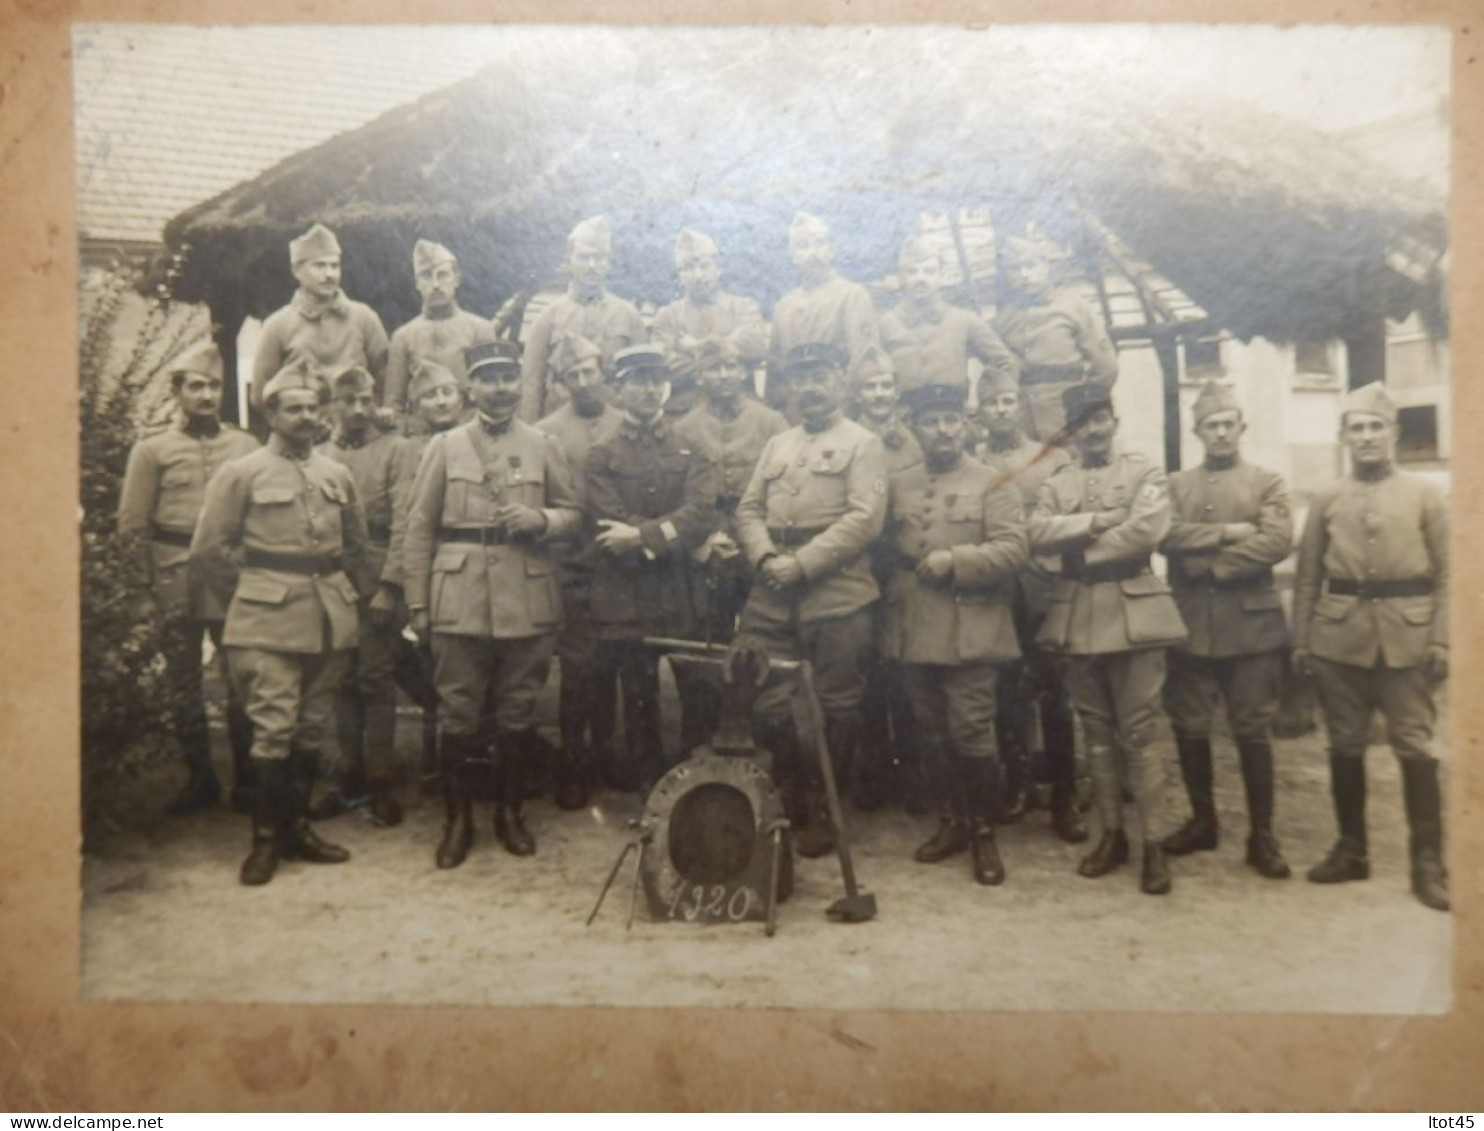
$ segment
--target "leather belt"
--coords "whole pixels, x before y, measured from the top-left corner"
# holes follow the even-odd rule
[[[1129,580],[1150,572],[1151,566],[1149,558],[1098,564],[1089,566],[1083,562],[1080,555],[1064,555],[1062,557],[1062,572],[1064,576],[1086,583]]]
[[[717,510],[724,514],[729,515],[734,514],[736,509],[740,502],[740,496],[730,495],[725,496],[718,496],[715,504]]]
[[[162,544],[182,548],[189,548],[192,542],[192,534],[163,528],[156,526],[151,529],[151,540]]]
[[[1273,574],[1270,569],[1246,577],[1227,579],[1217,579],[1209,575],[1193,576],[1172,561],[1171,580],[1181,589],[1199,589],[1223,591],[1242,591],[1267,589],[1277,585]]]
[[[774,545],[780,548],[795,548],[805,545],[829,528],[827,527],[794,528],[768,528],[768,533]]]
[[[1028,365],[1023,368],[1020,378],[1021,386],[1050,383],[1081,382],[1084,378],[1085,370],[1081,364],[1067,364],[1065,365]]]
[[[1358,581],[1340,578],[1329,578],[1326,582],[1327,593],[1344,596],[1354,596],[1367,599],[1428,596],[1436,592],[1433,580],[1426,578]]]
[[[243,562],[247,567],[277,570],[314,576],[338,572],[344,568],[342,557],[338,554],[318,555],[285,554],[251,548],[246,548]]]
[[[440,542],[452,542],[485,545],[506,544],[513,540],[503,527],[463,527],[447,528],[439,528],[437,539]]]

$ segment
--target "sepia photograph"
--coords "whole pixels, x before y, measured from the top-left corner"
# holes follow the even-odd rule
[[[85,23],[72,27],[79,280],[81,998],[93,1002],[1440,1015],[1454,1003],[1449,857],[1450,31],[1421,25],[207,26]]]

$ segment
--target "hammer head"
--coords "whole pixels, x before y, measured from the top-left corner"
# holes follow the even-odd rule
[[[826,913],[829,918],[837,922],[854,923],[865,922],[875,918],[878,910],[874,894],[867,892],[857,892],[856,894],[843,897],[828,907]]]

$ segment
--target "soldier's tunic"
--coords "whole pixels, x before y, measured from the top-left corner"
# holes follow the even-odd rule
[[[582,294],[571,285],[565,294],[552,301],[541,313],[529,333],[522,358],[523,389],[520,416],[524,421],[536,421],[565,402],[566,394],[557,383],[547,380],[551,349],[559,338],[568,334],[578,335],[597,345],[602,351],[602,364],[605,371],[610,368],[615,354],[626,347],[641,344],[649,339],[641,314],[633,304],[605,290],[593,298]]]
[[[329,305],[320,305],[300,289],[287,305],[270,315],[263,325],[254,359],[250,404],[255,411],[262,411],[262,387],[284,367],[303,358],[329,372],[354,365],[365,367],[375,378],[380,397],[389,349],[388,337],[378,315],[368,305],[349,299],[342,290]]]
[[[1146,842],[1158,840],[1163,770],[1148,748],[1158,718],[1165,673],[1165,649],[1185,639],[1185,630],[1166,583],[1151,571],[1149,557],[1167,534],[1172,516],[1165,474],[1143,456],[1115,448],[1106,461],[1083,458],[1046,479],[1029,523],[1032,550],[1062,554],[1062,571],[1051,587],[1047,615],[1036,642],[1069,656],[1068,684],[1074,706],[1084,722],[1089,766],[1107,831],[1121,826],[1120,786],[1115,749],[1125,755]],[[1127,512],[1118,524],[1094,536],[1093,517],[1105,511]]]
[[[1329,727],[1332,754],[1360,756],[1365,752],[1370,719],[1378,708],[1385,717],[1392,750],[1401,758],[1430,759],[1436,706],[1423,664],[1431,645],[1447,645],[1450,578],[1447,505],[1443,489],[1421,477],[1393,470],[1378,479],[1348,478],[1315,493],[1299,547],[1294,610],[1294,647],[1310,651],[1318,691]]]
[[[258,441],[245,431],[224,423],[212,429],[200,429],[179,418],[166,430],[142,440],[131,449],[120,494],[117,528],[120,535],[141,537],[148,587],[163,617],[163,654],[173,691],[175,733],[189,757],[209,760],[209,728],[204,704],[201,669],[203,632],[220,648],[225,607],[189,568],[189,547],[204,500],[206,484],[221,466],[258,448]],[[246,746],[245,727],[235,693],[229,695],[229,724],[235,746]]]
[[[996,666],[1014,661],[1020,654],[1012,612],[1015,578],[1027,559],[1028,547],[1018,495],[1007,485],[996,486],[997,473],[965,455],[952,469],[936,473],[925,466],[910,469],[894,479],[889,537],[897,554],[885,600],[885,655],[903,664],[921,746],[936,756],[995,758]],[[952,576],[942,585],[926,583],[916,576],[915,566],[937,549],[952,552]]]
[[[1018,361],[986,321],[971,311],[936,298],[926,306],[910,301],[903,301],[881,319],[881,340],[892,361],[900,388],[905,391],[931,384],[955,386],[968,384],[968,359],[977,358],[988,372],[1003,373],[1014,379],[1020,370]]]
[[[1161,548],[1168,560],[1175,601],[1190,636],[1170,651],[1164,703],[1177,738],[1208,738],[1217,695],[1224,699],[1233,737],[1238,742],[1267,740],[1277,712],[1282,671],[1282,651],[1288,644],[1287,625],[1272,570],[1292,549],[1293,530],[1286,485],[1278,474],[1241,461],[1225,466],[1206,465],[1169,476],[1174,518]],[[1240,542],[1222,544],[1224,525],[1244,522],[1258,526],[1258,533]]]
[[[369,620],[370,603],[382,581],[399,586],[398,574],[390,565],[390,548],[394,525],[405,508],[414,472],[413,450],[402,437],[373,429],[367,439],[354,445],[341,433],[316,451],[351,470],[368,537],[366,552],[355,580],[360,595],[360,640],[337,705],[342,752],[352,755],[364,746],[364,755],[373,768],[389,772],[394,746],[396,694],[396,651],[402,625],[394,622],[381,628]]]
[[[871,607],[879,598],[879,588],[871,570],[868,550],[882,532],[887,510],[885,455],[880,441],[868,430],[838,414],[818,433],[800,425],[771,438],[766,445],[736,511],[737,538],[755,570],[769,555],[792,552],[804,574],[804,584],[791,592],[776,592],[761,582],[753,586],[738,631],[779,659],[809,658],[816,671],[817,691],[826,714],[854,717],[866,684],[863,662],[871,646]],[[788,713],[792,688],[787,680],[760,695],[755,708],[760,715],[783,719]]]
[[[673,353],[684,339],[725,339],[734,337],[744,357],[760,357],[765,353],[768,343],[768,331],[758,304],[754,299],[718,290],[708,302],[698,303],[686,295],[660,308],[655,315],[650,328],[651,339]]]
[[[993,323],[1003,342],[1020,360],[1020,381],[1028,424],[1034,437],[1045,442],[1058,434],[1067,423],[1061,396],[1070,385],[1086,381],[1112,387],[1118,376],[1117,351],[1096,313],[1076,296],[1059,288],[1045,298],[1008,303],[1000,307]]]
[[[460,738],[477,736],[488,690],[501,733],[519,733],[530,728],[537,693],[544,682],[562,611],[557,562],[548,543],[574,532],[582,517],[565,456],[555,439],[517,420],[502,428],[480,418],[431,438],[413,488],[403,552],[404,584],[409,609],[429,609],[439,698],[446,733]],[[497,511],[512,502],[540,509],[548,524],[540,535],[512,537],[497,522]]]
[[[775,309],[771,326],[770,357],[779,362],[797,345],[816,343],[831,344],[845,351],[852,367],[869,347],[881,344],[877,312],[869,292],[865,287],[833,273],[828,279],[817,285],[799,287],[783,296]]]
[[[358,594],[351,577],[362,575],[367,536],[353,477],[346,468],[313,451],[303,460],[292,457],[282,438],[274,434],[266,446],[223,466],[210,482],[190,550],[192,563],[220,600],[229,600],[223,637],[230,672],[254,729],[252,756],[283,760],[292,749],[321,752],[348,654],[359,642]]]
[[[463,354],[468,348],[493,336],[492,326],[489,320],[464,310],[454,304],[443,310],[426,310],[391,334],[382,402],[400,418],[410,407],[406,403],[412,369],[421,361],[436,362],[453,374],[462,389],[467,389],[468,383]]]

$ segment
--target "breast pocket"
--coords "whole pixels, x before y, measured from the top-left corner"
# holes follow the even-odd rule
[[[287,486],[263,486],[254,488],[251,495],[253,511],[250,521],[254,534],[270,543],[283,544],[297,542],[302,524],[294,504],[297,494],[294,488]]]
[[[447,474],[447,482],[445,502],[445,521],[451,524],[470,523],[488,524],[492,519],[490,492],[486,485],[483,473],[458,467],[449,467]]]
[[[545,503],[545,473],[543,468],[524,468],[512,469],[507,467],[502,476],[502,480],[507,502],[517,502],[528,506],[539,507]]]

